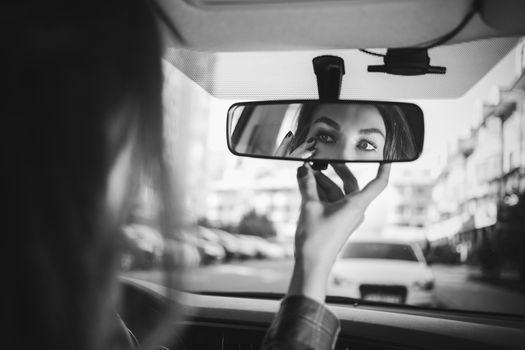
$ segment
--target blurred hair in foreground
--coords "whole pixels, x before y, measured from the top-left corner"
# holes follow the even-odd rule
[[[2,340],[2,347],[22,349],[113,349],[118,346],[119,326],[117,316],[120,288],[118,277],[121,248],[123,244],[122,225],[126,223],[143,178],[151,183],[160,202],[156,223],[168,241],[176,238],[181,209],[171,202],[176,196],[172,169],[164,161],[162,101],[161,43],[156,23],[147,0],[89,1],[46,1],[18,2],[5,10],[9,32],[6,70],[8,92],[4,102],[6,122],[1,129],[7,161],[7,202],[10,208],[7,226],[14,229],[5,234],[4,246],[14,252],[17,261],[10,263],[6,303],[2,310],[10,326]],[[169,251],[174,244],[166,244],[164,264],[168,286],[177,288],[179,272]],[[163,317],[181,315],[175,305],[169,304]],[[152,336],[156,341],[167,334],[166,327],[159,326]]]

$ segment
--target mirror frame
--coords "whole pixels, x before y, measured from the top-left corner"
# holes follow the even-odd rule
[[[226,131],[227,145],[230,152],[236,156],[252,158],[291,161],[295,161],[315,163],[323,163],[327,164],[334,163],[395,163],[411,162],[417,160],[423,152],[424,147],[425,131],[424,113],[420,107],[414,103],[390,101],[362,100],[335,100],[327,99],[323,100],[315,99],[302,99],[300,100],[274,100],[258,101],[238,102],[231,105],[228,109],[226,121]],[[311,102],[337,104],[346,104],[350,103],[365,104],[372,104],[376,103],[400,105],[398,104],[408,105],[412,108],[418,109],[422,116],[421,121],[421,140],[417,140],[417,144],[420,150],[413,159],[397,160],[353,160],[315,159],[310,159],[261,155],[250,155],[236,152],[233,148],[230,135],[233,133],[230,117],[232,109],[240,106],[288,104],[295,104],[308,103]]]

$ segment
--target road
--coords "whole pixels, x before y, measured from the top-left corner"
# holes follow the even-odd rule
[[[436,292],[437,298],[440,304],[447,308],[456,309],[463,309],[475,311],[484,311],[500,313],[516,314],[525,315],[525,294],[520,293],[500,287],[477,281],[468,277],[472,276],[472,270],[467,266],[447,266],[440,265],[432,267],[436,282]]]
[[[477,281],[472,279],[472,270],[466,266],[454,266],[436,265],[432,267],[435,278],[435,290],[439,306],[445,308],[525,315],[525,295],[514,291]],[[185,276],[185,289],[196,291],[230,291],[271,292],[282,293],[286,290],[292,270],[292,261],[250,261],[208,266],[188,270]],[[140,271],[129,273],[133,277],[159,283],[162,279],[162,274],[154,271]]]

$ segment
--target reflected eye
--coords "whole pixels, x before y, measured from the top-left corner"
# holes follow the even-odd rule
[[[316,138],[319,142],[327,144],[331,144],[335,142],[335,139],[331,136],[327,134],[323,133],[320,133],[320,134],[316,136]]]
[[[356,146],[359,150],[368,152],[377,150],[377,146],[373,143],[367,140],[361,140],[357,142]]]

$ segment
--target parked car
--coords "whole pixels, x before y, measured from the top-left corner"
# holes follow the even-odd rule
[[[226,254],[226,260],[228,261],[233,259],[237,259],[241,257],[241,244],[236,236],[226,231],[220,229],[212,228],[211,230],[217,235],[220,243],[224,247]]]
[[[246,239],[253,241],[255,245],[257,252],[257,257],[261,259],[283,259],[286,255],[285,249],[279,245],[271,242],[261,237],[255,236],[246,236]]]
[[[226,257],[226,250],[222,245],[220,239],[216,233],[211,230],[201,226],[197,226],[195,232],[197,236],[198,241],[200,241],[203,248],[203,253],[204,257],[203,262],[209,264],[215,263],[219,263],[224,261]]]
[[[238,234],[234,234],[234,236],[238,240],[239,246],[239,255],[240,259],[246,260],[247,259],[253,259],[257,258],[258,252],[257,242],[256,242],[248,237],[250,236]]]
[[[205,265],[218,263],[223,261],[226,255],[224,248],[219,244],[212,240],[205,238],[206,234],[203,235],[199,228],[189,231],[185,230],[181,233],[183,240],[187,242],[196,247],[200,255],[200,262]]]
[[[330,293],[359,299],[404,304],[427,306],[436,306],[435,279],[432,272],[425,259],[419,246],[395,240],[361,240],[351,239],[349,243],[344,247],[332,271],[332,289]]]
[[[293,258],[295,249],[294,242],[294,237],[287,237],[289,236],[282,237],[274,236],[276,237],[269,238],[268,241],[270,242],[278,245],[283,249],[285,258]]]
[[[132,224],[123,228],[124,234],[127,239],[127,244],[121,260],[121,265],[124,270],[137,269],[148,269],[160,267],[162,257],[164,248],[164,241],[162,235],[155,229],[149,226],[138,224]]]
[[[189,242],[185,240],[180,240],[178,241],[172,241],[167,244],[172,244],[171,248],[173,252],[172,257],[173,255],[175,265],[178,266],[189,269],[198,267],[201,265],[201,261],[202,257],[198,247],[193,243]]]

